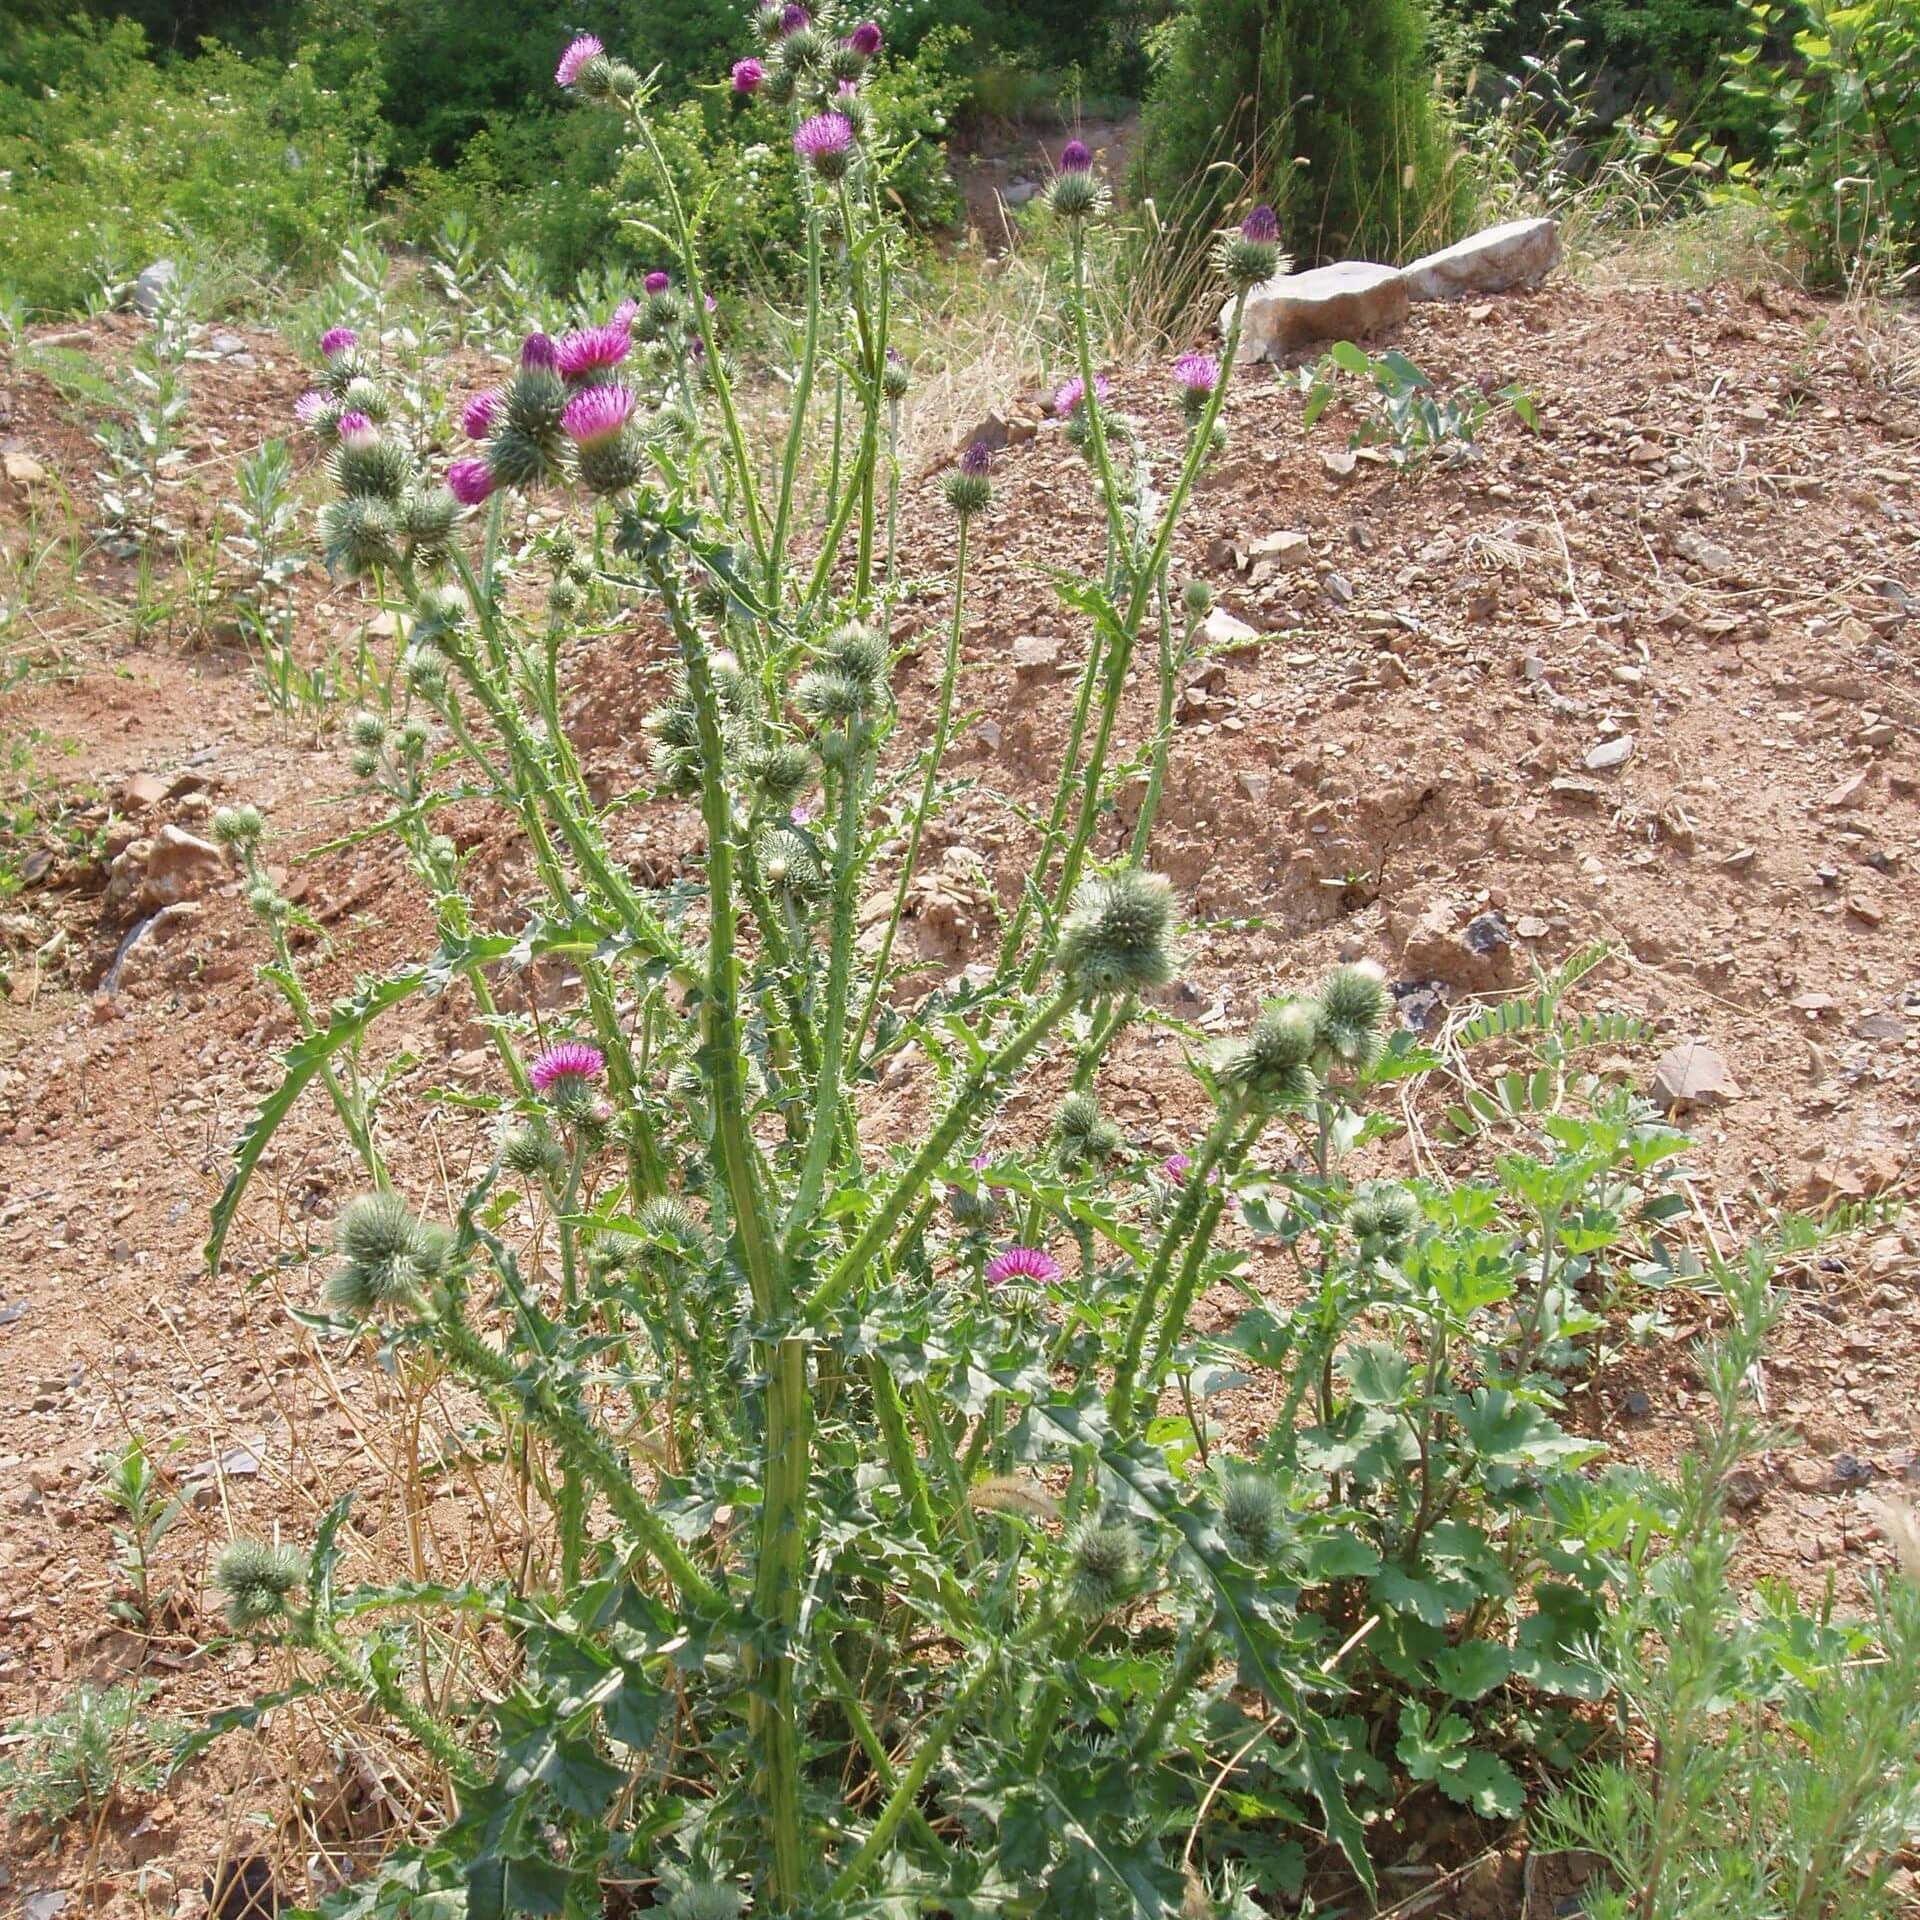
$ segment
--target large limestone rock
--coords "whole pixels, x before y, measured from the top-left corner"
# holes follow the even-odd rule
[[[1438,252],[1419,259],[1402,271],[1408,297],[1416,301],[1452,300],[1468,296],[1497,294],[1516,288],[1538,286],[1561,259],[1558,221],[1546,217],[1513,221],[1484,230]]]
[[[1254,291],[1248,299],[1240,351],[1242,359],[1275,359],[1322,341],[1357,338],[1400,324],[1407,316],[1410,300],[1401,274],[1394,268],[1369,262],[1349,261],[1296,274],[1279,275]],[[1222,311],[1223,332],[1230,316],[1230,307]]]

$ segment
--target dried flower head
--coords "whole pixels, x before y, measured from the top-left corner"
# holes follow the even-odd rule
[[[1162,875],[1132,868],[1085,879],[1075,891],[1060,937],[1057,958],[1061,973],[1086,997],[1150,991],[1166,985],[1174,976],[1174,898],[1171,883]]]
[[[1059,1262],[1043,1249],[1012,1245],[989,1261],[985,1270],[987,1286],[996,1288],[1012,1283],[1028,1286],[1047,1286],[1060,1279],[1063,1272]]]
[[[574,88],[578,83],[583,71],[591,62],[604,58],[606,50],[602,42],[592,34],[581,34],[572,40],[565,49],[557,66],[555,77],[557,84],[563,88]]]
[[[250,1631],[285,1615],[289,1597],[306,1584],[307,1560],[293,1548],[237,1537],[222,1550],[213,1569],[213,1582],[224,1598],[227,1620],[236,1631]]]
[[[839,179],[846,172],[853,150],[854,130],[851,121],[843,112],[831,111],[818,114],[802,122],[792,135],[795,153],[827,180]]]

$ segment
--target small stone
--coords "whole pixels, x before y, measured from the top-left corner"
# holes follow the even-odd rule
[[[6,453],[0,461],[0,467],[9,485],[22,492],[45,483],[48,471],[37,459],[25,453]]]
[[[1523,940],[1536,941],[1545,938],[1550,931],[1550,924],[1544,919],[1534,914],[1520,917],[1514,928],[1515,936]]]
[[[232,877],[223,849],[172,824],[161,827],[151,846],[136,903],[148,914],[207,891]]]
[[[1484,230],[1414,262],[1402,272],[1408,296],[1413,301],[1451,300],[1539,285],[1560,261],[1561,251],[1558,222],[1548,217],[1510,221]]]
[[[122,809],[129,812],[142,812],[160,804],[167,796],[167,782],[158,775],[145,772],[132,775],[119,789],[118,802]]]
[[[1240,352],[1243,360],[1277,359],[1294,350],[1324,340],[1351,340],[1401,324],[1409,312],[1409,292],[1403,275],[1396,268],[1369,262],[1347,261],[1297,274],[1279,275],[1252,292],[1246,303]],[[1221,325],[1223,335],[1231,322],[1232,302],[1222,308]]]
[[[1610,770],[1624,765],[1633,755],[1636,747],[1636,735],[1624,733],[1594,745],[1585,756],[1584,764],[1589,771]]]
[[[1832,1475],[1834,1483],[1842,1490],[1865,1485],[1875,1477],[1873,1466],[1849,1452],[1843,1451],[1835,1456],[1832,1463]]]
[[[1053,636],[1022,635],[1014,640],[1011,652],[1012,663],[1017,673],[1025,677],[1051,679],[1059,672],[1063,640]]]
[[[1689,1107],[1716,1107],[1741,1097],[1741,1091],[1722,1055],[1704,1042],[1690,1039],[1668,1050],[1656,1064],[1650,1089],[1653,1099],[1667,1112]]]
[[[1200,627],[1200,637],[1209,647],[1226,650],[1233,650],[1259,644],[1260,631],[1219,607],[1215,607],[1208,613]]]
[[[1649,1417],[1652,1412],[1652,1402],[1650,1396],[1642,1390],[1633,1390],[1626,1395],[1622,1403],[1621,1410],[1625,1418],[1642,1419]]]
[[[1863,889],[1856,889],[1848,894],[1846,901],[1846,911],[1852,917],[1870,928],[1877,928],[1883,923],[1885,916],[1884,904],[1878,896]]]
[[[1271,787],[1271,780],[1268,775],[1248,770],[1241,770],[1236,777],[1239,787],[1248,800],[1257,806],[1264,806],[1267,802]]]
[[[163,258],[152,263],[139,274],[136,280],[132,297],[133,306],[141,315],[151,318],[156,314],[168,289],[173,286],[178,276],[174,260]]]
[[[1725,1497],[1729,1506],[1740,1512],[1750,1511],[1760,1504],[1765,1491],[1759,1477],[1750,1471],[1740,1470],[1728,1476],[1724,1486]]]
[[[1252,542],[1246,550],[1247,561],[1250,566],[1265,560],[1277,567],[1288,568],[1305,564],[1311,558],[1311,541],[1307,534],[1296,531],[1283,531],[1261,537]]]

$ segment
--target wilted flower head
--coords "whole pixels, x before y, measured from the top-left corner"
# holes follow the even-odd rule
[[[311,428],[317,427],[334,404],[332,397],[322,390],[314,389],[302,394],[294,404],[294,416],[301,425]]]
[[[496,389],[473,395],[466,403],[462,412],[462,425],[464,433],[471,439],[484,440],[492,428],[501,405],[501,396]]]
[[[633,412],[636,397],[628,387],[616,383],[588,387],[575,394],[567,403],[562,416],[563,431],[578,445],[603,440],[619,433]]]
[[[1057,958],[1062,973],[1089,998],[1116,993],[1148,991],[1164,986],[1173,976],[1175,961],[1173,948],[1174,900],[1171,883],[1164,876],[1131,867],[1108,875],[1090,877],[1078,886],[1061,933]]]
[[[992,499],[991,469],[993,452],[984,440],[975,440],[964,450],[956,466],[946,477],[944,492],[950,508],[963,520],[985,509]]]
[[[1013,1245],[997,1255],[988,1263],[985,1272],[986,1283],[991,1287],[999,1287],[1011,1281],[1038,1286],[1050,1285],[1061,1277],[1062,1270],[1058,1261],[1043,1249]]]
[[[650,295],[657,295],[667,292],[671,285],[671,275],[664,270],[656,269],[646,274],[643,284],[645,291]]]
[[[575,86],[583,69],[593,60],[603,57],[606,51],[602,41],[590,34],[581,34],[571,41],[564,51],[558,64],[555,77],[557,84],[566,89]]]
[[[1061,384],[1054,394],[1053,404],[1056,417],[1068,418],[1084,405],[1087,397],[1086,383],[1080,376],[1074,376]],[[1093,390],[1095,399],[1103,407],[1110,397],[1110,384],[1105,375],[1095,374]]]
[[[605,1071],[605,1055],[597,1048],[584,1042],[564,1041],[548,1047],[535,1057],[528,1068],[529,1080],[537,1092],[546,1096],[566,1082],[574,1082],[582,1090],[600,1079]]]
[[[520,365],[526,369],[556,369],[558,365],[558,347],[549,335],[541,331],[535,331],[527,336],[523,343],[520,355]]]
[[[353,329],[341,325],[329,329],[321,336],[320,351],[323,357],[330,361],[349,351],[357,344],[358,336]]]
[[[793,135],[793,145],[797,154],[826,178],[836,178],[845,171],[853,141],[853,128],[850,120],[842,113],[829,111],[814,116],[802,122]]]
[[[625,359],[631,351],[631,336],[626,328],[610,324],[571,331],[558,344],[556,358],[557,369],[570,381],[605,373]]]
[[[496,481],[493,471],[484,459],[464,458],[452,462],[447,469],[447,485],[456,500],[467,506],[476,506],[484,503],[495,489]]]
[[[878,54],[883,44],[882,30],[876,22],[866,21],[856,26],[845,43],[863,57],[870,60]]]
[[[1084,142],[1076,138],[1068,142],[1060,155],[1059,168],[1061,172],[1086,172],[1092,168],[1093,158],[1091,150]]]
[[[732,86],[735,93],[742,96],[750,96],[756,93],[764,83],[766,76],[765,66],[758,58],[748,57],[735,63],[731,71]]]

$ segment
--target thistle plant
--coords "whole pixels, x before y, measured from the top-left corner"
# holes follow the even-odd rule
[[[1206,1788],[1230,1764],[1278,1821],[1373,1886],[1363,1813],[1394,1791],[1367,1719],[1394,1679],[1414,1713],[1445,1707],[1453,1626],[1489,1647],[1522,1620],[1546,1672],[1558,1627],[1533,1603],[1535,1472],[1589,1456],[1558,1433],[1542,1336],[1505,1359],[1529,1228],[1410,1189],[1361,1191],[1346,1159],[1380,1132],[1375,1093],[1414,1070],[1378,969],[1351,966],[1267,1006],[1242,1034],[1188,1054],[1211,1123],[1178,1162],[1143,1155],[1102,1109],[1121,1045],[1182,969],[1182,903],[1151,861],[1175,680],[1210,598],[1169,578],[1176,528],[1219,439],[1251,271],[1273,254],[1270,215],[1226,242],[1229,319],[1219,352],[1180,363],[1187,428],[1165,475],[1093,364],[1083,239],[1105,193],[1074,188],[1075,438],[1108,536],[1101,574],[1057,583],[1091,635],[1060,768],[990,956],[970,979],[913,1003],[893,946],[928,827],[944,812],[974,544],[1000,511],[992,452],[969,447],[926,509],[953,517],[958,546],[928,737],[905,738],[894,699],[898,411],[910,378],[891,339],[901,246],[863,88],[882,39],[870,22],[771,5],[728,82],[745,111],[784,123],[804,213],[805,293],[788,428],[768,470],[750,447],[704,273],[699,221],[667,188],[658,267],[634,297],[525,342],[447,425],[444,475],[381,425],[392,409],[355,340],[330,334],[305,416],[330,453],[327,557],[405,607],[392,710],[354,720],[348,750],[435,907],[435,952],[302,1023],[283,1081],[243,1140],[207,1250],[216,1270],[259,1156],[303,1090],[320,1080],[367,1167],[369,1191],[340,1212],[325,1306],[334,1332],[465,1389],[500,1433],[541,1538],[492,1584],[336,1594],[338,1512],[311,1555],[242,1543],[219,1566],[230,1619],[391,1713],[446,1781],[441,1829],[392,1870],[415,1889],[464,1889],[471,1914],[592,1908],[602,1880],[657,1882],[680,1913],[835,1914],[1046,1899],[1099,1912],[1179,1909],[1194,1861],[1224,1879],[1279,1838]],[[430,991],[469,995],[501,1061],[482,1171],[457,1200],[406,1198],[346,1065],[383,1012]],[[650,891],[622,861],[565,720],[583,639],[609,610],[673,666],[646,727],[656,798],[695,810],[703,839],[696,886]],[[1202,1339],[1194,1307],[1239,1270],[1224,1233],[1274,1234],[1318,1281],[1299,1324]],[[524,923],[490,926],[434,816],[462,796],[491,799],[523,839],[537,894]],[[510,1684],[408,1690],[419,1612],[443,1602],[497,1622],[515,1657]],[[557,84],[657,155],[648,83],[589,35],[565,48]],[[1204,1402],[1253,1365],[1281,1368],[1286,1411],[1264,1446],[1224,1457]],[[1406,1373],[1344,1372],[1352,1320],[1376,1310],[1422,1328],[1437,1296],[1452,1316]],[[1141,631],[1158,632],[1159,725],[1126,745],[1120,719]],[[922,1075],[930,1116],[909,1140],[877,1129],[869,1089],[898,1071]],[[564,961],[579,990],[562,1008],[514,1012],[500,981],[540,960]],[[291,979],[254,817],[224,827]],[[1102,831],[1142,754],[1154,772],[1124,845]],[[570,526],[534,542],[515,532],[526,497],[571,504]],[[1446,1292],[1475,1235],[1502,1285]],[[1475,1749],[1448,1776],[1500,1799],[1495,1754]],[[832,437],[825,500],[804,496],[804,455]],[[1031,1139],[1017,1096],[1051,1088],[1049,1137]],[[874,896],[889,904],[875,942],[856,937]]]

